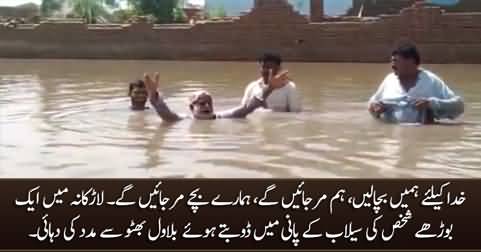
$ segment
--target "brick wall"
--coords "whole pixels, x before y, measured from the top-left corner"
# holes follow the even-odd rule
[[[36,16],[40,14],[39,6],[35,4],[24,4],[14,7],[12,7],[0,6],[0,17],[6,17],[25,18],[30,18]]]
[[[311,0],[310,3],[310,18],[311,22],[319,22],[323,21],[324,17],[324,0]]]
[[[408,7],[414,4],[416,0],[357,0],[353,0],[353,6],[349,11],[348,9],[347,15],[351,15],[357,16],[362,6],[364,3],[363,16],[377,16],[381,14],[394,14],[398,13],[402,9]],[[447,12],[481,12],[481,1],[477,0],[458,0],[458,4],[447,6],[443,6]]]
[[[432,7],[404,9],[399,15],[382,15],[379,20],[358,22],[334,22],[310,23],[306,17],[298,13],[289,5],[282,2],[274,5],[266,4],[253,9],[250,13],[236,21],[199,24],[192,27],[162,26],[154,26],[147,24],[137,24],[129,26],[109,26],[105,28],[80,24],[52,24],[44,23],[36,27],[16,29],[0,28],[0,57],[25,58],[72,58],[117,59],[228,60],[253,60],[264,50],[280,52],[287,60],[294,61],[348,62],[385,62],[389,57],[390,51],[395,44],[404,40],[412,40],[418,44],[426,61],[433,63],[481,63],[481,13],[445,14],[441,9]]]

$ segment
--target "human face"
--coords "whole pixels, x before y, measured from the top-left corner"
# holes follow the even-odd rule
[[[203,93],[195,97],[190,106],[193,116],[197,119],[211,119],[214,117],[213,100],[210,94],[206,93]]]
[[[391,66],[395,74],[399,77],[405,77],[417,72],[418,66],[415,61],[414,59],[407,59],[399,55],[393,55],[391,58]]]
[[[145,85],[135,84],[131,86],[131,90],[130,95],[132,108],[135,110],[143,110],[145,109],[145,105],[147,101],[148,94]]]
[[[273,76],[277,74],[278,73],[280,69],[280,65],[274,62],[262,62],[260,65],[260,72],[262,77],[264,81],[264,83],[268,83],[269,81],[269,77],[271,70]]]

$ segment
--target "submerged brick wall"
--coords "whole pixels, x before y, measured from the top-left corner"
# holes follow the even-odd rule
[[[280,52],[287,60],[294,61],[349,62],[384,62],[388,60],[390,51],[395,44],[403,40],[412,40],[418,44],[426,61],[434,63],[481,63],[481,13],[448,14],[434,7],[404,9],[399,15],[391,15],[381,16],[379,20],[359,22],[336,22],[310,23],[306,17],[298,13],[283,0],[275,4],[263,4],[238,20],[227,22],[198,24],[194,26],[154,26],[147,24],[139,24],[128,26],[112,26],[105,28],[80,24],[42,24],[37,27],[12,29],[0,27],[0,57],[25,58],[81,58],[118,59],[233,60],[254,60],[260,52],[267,50]]]

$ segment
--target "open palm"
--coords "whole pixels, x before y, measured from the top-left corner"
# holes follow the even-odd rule
[[[147,91],[150,97],[156,94],[158,90],[159,86],[159,73],[155,73],[153,78],[147,73],[145,73],[144,76],[144,82],[146,86]]]
[[[269,86],[273,89],[278,89],[284,87],[289,81],[288,72],[289,71],[285,70],[279,73],[274,76],[271,71],[269,75],[269,83],[268,81]]]

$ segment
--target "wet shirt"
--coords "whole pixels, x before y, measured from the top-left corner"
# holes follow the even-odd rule
[[[420,99],[426,99],[430,101],[430,108],[435,119],[455,119],[464,113],[464,103],[461,97],[456,95],[439,77],[429,71],[422,69],[418,75],[418,79],[415,86],[408,91],[406,91],[400,82],[398,76],[393,73],[389,74],[384,80],[376,92],[371,98],[369,103],[377,102],[385,104],[386,111],[381,117],[388,121],[402,123],[423,123],[426,111],[417,111],[415,107],[416,101]]]
[[[281,88],[273,91],[271,95],[267,98],[266,103],[266,107],[271,110],[277,112],[300,112],[302,109],[302,104],[300,95],[298,91],[294,82],[290,81],[288,84]],[[246,105],[249,100],[253,97],[260,94],[266,86],[262,78],[251,83],[246,87],[243,99],[241,104]]]

